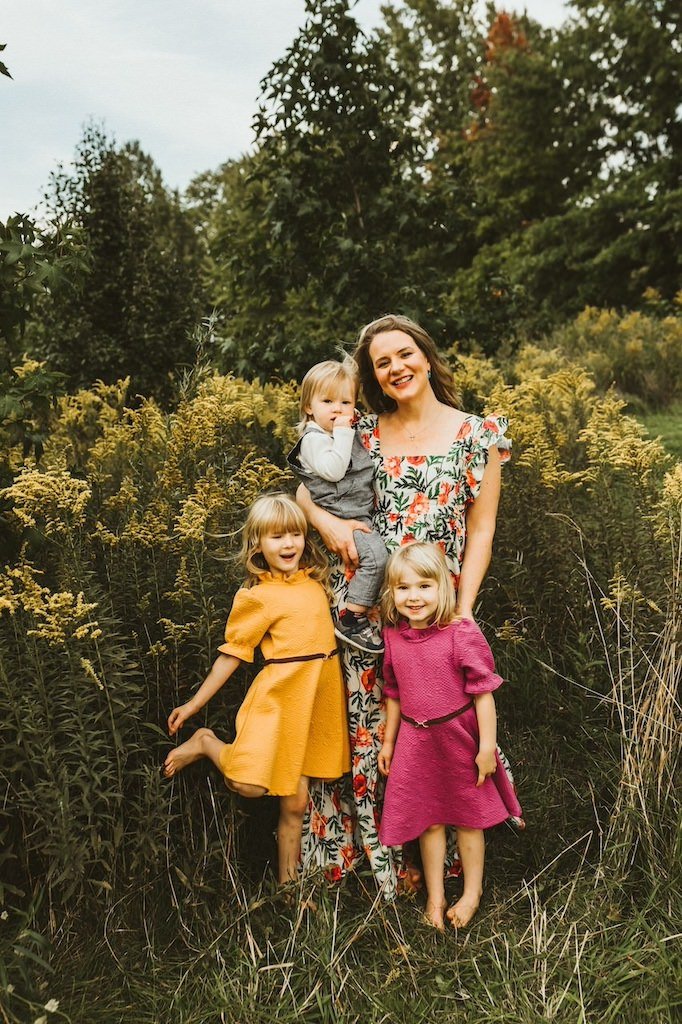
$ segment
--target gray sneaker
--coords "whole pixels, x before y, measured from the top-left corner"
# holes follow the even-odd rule
[[[368,654],[379,655],[384,652],[384,645],[382,640],[370,623],[366,616],[358,616],[354,622],[346,624],[343,617],[335,624],[335,635],[351,646]]]

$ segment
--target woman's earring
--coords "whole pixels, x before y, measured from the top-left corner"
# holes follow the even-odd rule
[[[427,372],[427,376],[428,380],[431,380],[432,372],[430,367]]]

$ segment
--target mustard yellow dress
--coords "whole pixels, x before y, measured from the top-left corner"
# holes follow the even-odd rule
[[[224,749],[220,764],[224,776],[234,781],[264,787],[270,795],[294,795],[301,776],[334,779],[351,769],[345,691],[338,655],[327,657],[337,646],[328,600],[323,587],[309,576],[310,570],[302,569],[284,579],[265,572],[257,586],[237,591],[225,631],[225,642],[218,650],[251,664],[258,645],[267,663],[250,686],[236,719],[236,739]]]

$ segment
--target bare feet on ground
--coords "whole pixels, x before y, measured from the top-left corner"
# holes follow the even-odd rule
[[[479,902],[464,898],[464,895],[451,907],[447,911],[446,915],[451,924],[456,928],[464,928],[468,926],[478,910]]]
[[[447,904],[435,903],[427,899],[426,908],[424,914],[424,922],[440,931],[444,931],[444,912]]]
[[[166,778],[171,778],[180,771],[190,764],[200,759],[204,756],[202,749],[202,740],[204,736],[215,736],[211,729],[201,728],[195,732],[191,738],[169,752],[163,767],[163,773]]]

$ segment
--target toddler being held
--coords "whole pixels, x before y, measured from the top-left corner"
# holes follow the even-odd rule
[[[348,589],[346,604],[335,627],[336,634],[349,645],[370,654],[383,653],[383,643],[367,618],[367,611],[379,601],[388,555],[382,538],[373,530],[371,518],[374,506],[373,469],[370,457],[353,426],[359,385],[357,366],[349,357],[342,363],[330,360],[314,365],[305,376],[301,385],[299,441],[288,456],[288,463],[295,474],[306,486],[315,504],[341,518],[357,520],[368,527],[367,531],[355,530],[353,534],[358,553],[359,563]]]

